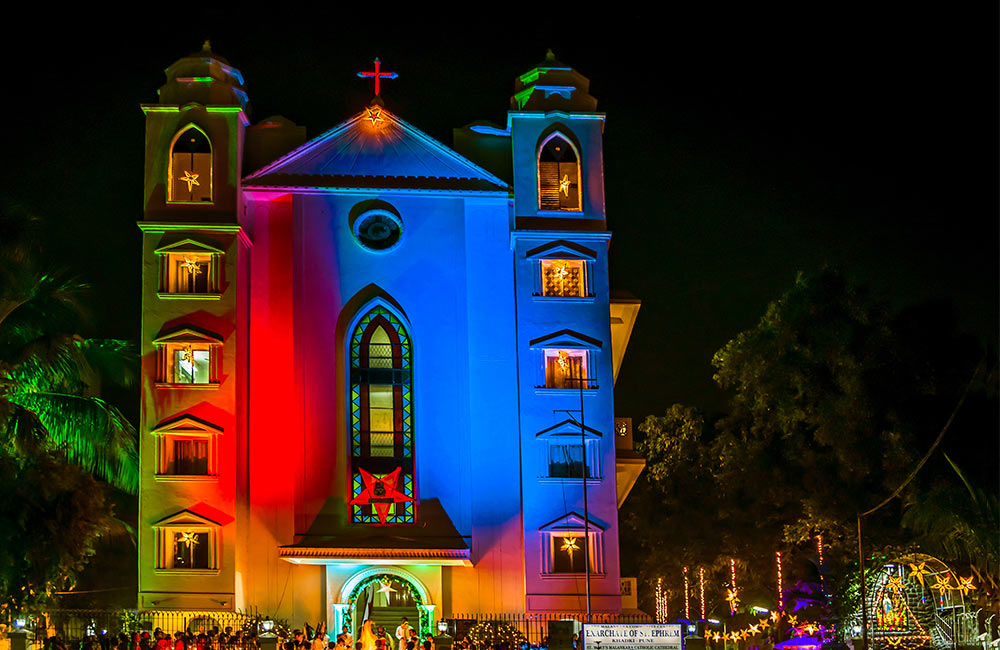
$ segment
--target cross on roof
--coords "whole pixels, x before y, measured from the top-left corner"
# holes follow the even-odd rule
[[[398,73],[394,72],[380,72],[380,60],[376,57],[374,60],[374,71],[361,71],[357,73],[357,76],[362,78],[369,77],[374,78],[374,93],[376,97],[380,95],[380,78],[394,79],[398,77]]]

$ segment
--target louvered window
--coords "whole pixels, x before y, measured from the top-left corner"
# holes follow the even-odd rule
[[[543,146],[539,156],[538,170],[539,186],[539,210],[579,210],[581,205],[579,180],[580,172],[579,162],[574,148],[564,139],[558,135],[549,139]]]

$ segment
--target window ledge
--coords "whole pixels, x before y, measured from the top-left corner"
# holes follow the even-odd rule
[[[157,382],[153,385],[157,388],[170,389],[197,389],[201,390],[208,389],[214,390],[220,387],[220,382],[213,382],[205,384],[186,383]]]
[[[584,216],[584,211],[580,210],[542,210],[540,209],[535,212],[539,216],[577,216],[581,217]]]
[[[153,478],[159,482],[211,482],[219,480],[219,475],[181,475],[157,474]]]
[[[219,300],[223,297],[221,293],[178,293],[158,292],[156,296],[160,299],[171,299],[176,300],[180,299],[191,300]]]
[[[567,396],[574,395],[579,395],[581,391],[579,388],[554,388],[542,386],[535,386],[534,389],[536,395],[563,395]],[[592,396],[597,394],[600,386],[590,386],[583,390],[584,395]]]
[[[584,578],[588,575],[584,572],[578,573],[540,573],[539,575],[542,580],[551,580],[570,579],[575,580]],[[603,573],[590,572],[589,576],[592,578],[605,578],[607,574]]]
[[[211,201],[195,201],[167,200],[166,203],[168,205],[198,205],[213,206],[215,202]]]
[[[573,484],[580,485],[584,481],[580,478],[563,478],[544,476],[540,476],[538,479],[539,483],[548,484]],[[600,485],[602,482],[602,478],[599,477],[595,478],[587,478],[587,485]]]
[[[157,568],[153,570],[154,575],[177,576],[186,576],[195,577],[220,575],[221,571],[220,569],[175,569]]]
[[[592,295],[582,296],[546,296],[539,294],[532,294],[532,300],[540,302],[567,303],[594,303],[596,300],[596,296]]]

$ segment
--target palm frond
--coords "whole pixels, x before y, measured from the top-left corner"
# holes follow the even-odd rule
[[[98,398],[51,392],[20,392],[7,395],[8,401],[36,414],[52,443],[62,450],[71,461],[80,465],[114,486],[131,493],[136,493],[138,488],[138,466],[137,437],[135,429],[117,409]]]
[[[125,387],[134,386],[138,380],[138,356],[136,348],[133,342],[116,339],[85,339],[79,342],[79,346],[88,364],[104,380]]]

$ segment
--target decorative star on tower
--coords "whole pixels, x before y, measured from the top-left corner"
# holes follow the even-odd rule
[[[192,275],[196,275],[201,273],[201,268],[198,261],[192,258],[184,257],[184,261],[180,266],[181,269],[185,270]]]
[[[573,537],[564,537],[563,540],[563,544],[560,550],[566,551],[572,564],[572,560],[574,551],[580,550],[577,544],[577,538]]]
[[[391,582],[380,582],[381,588],[376,591],[376,593],[384,593],[388,599],[388,594],[397,591],[391,587]]]
[[[390,506],[400,503],[412,502],[414,498],[408,496],[396,489],[402,468],[398,467],[389,474],[382,476],[376,476],[363,469],[359,469],[365,489],[350,501],[349,505],[371,505],[375,509],[381,524],[385,524]]]
[[[198,181],[199,174],[184,170],[184,176],[177,178],[181,181],[187,183],[189,192],[193,190],[193,186],[200,186],[200,183]]]
[[[559,191],[563,192],[568,198],[569,191],[570,181],[567,173],[560,182],[559,185]]]
[[[380,107],[376,105],[366,107],[367,114],[365,118],[366,119],[370,120],[372,126],[376,126],[378,123],[385,122],[381,115],[382,111]]]

